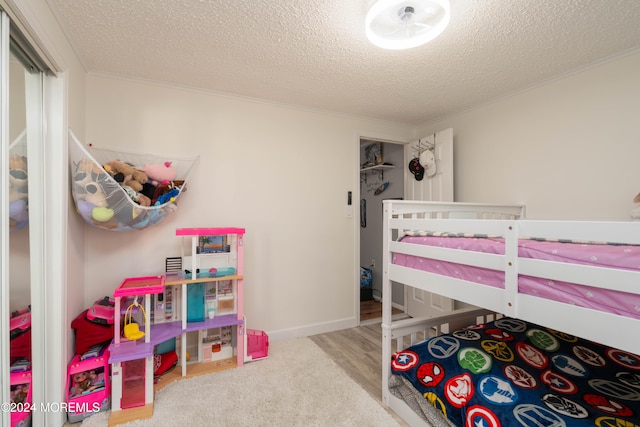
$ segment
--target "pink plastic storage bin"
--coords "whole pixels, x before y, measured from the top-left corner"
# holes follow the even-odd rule
[[[269,344],[268,335],[263,331],[248,329],[246,330],[247,338],[247,355],[251,357],[251,361],[252,360],[262,359],[268,357],[268,350]]]
[[[110,409],[110,403],[111,385],[109,367],[109,349],[107,348],[101,355],[83,360],[80,355],[75,355],[69,364],[67,378],[67,389],[68,418],[71,423],[79,422],[88,417],[100,411],[105,411]]]
[[[27,371],[23,372],[14,372],[10,373],[10,400],[12,405],[11,409],[12,411],[10,417],[11,427],[25,427],[31,425],[31,412],[30,410],[32,402],[31,389],[31,371]]]

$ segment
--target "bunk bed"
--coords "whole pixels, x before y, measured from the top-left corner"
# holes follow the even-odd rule
[[[505,331],[492,322],[522,322],[524,329],[564,337],[556,342],[580,342],[580,349],[593,345],[594,351],[604,351],[631,364],[625,367],[636,393],[631,400],[607,399],[614,406],[622,403],[636,421],[640,418],[640,356],[640,299],[640,221],[539,221],[525,220],[525,206],[388,200],[384,202],[383,239],[383,275],[382,364],[383,402],[412,425],[446,426],[466,423],[450,415],[457,411],[468,417],[466,422],[500,426],[500,416],[512,423],[519,417],[513,408],[501,414],[503,402],[484,413],[485,405],[457,403],[451,408],[451,397],[434,394],[436,390],[413,385],[402,372],[407,367],[398,362],[413,361],[413,374],[420,366],[432,363],[440,369],[447,364],[438,358],[426,359],[434,351],[424,350],[437,336],[460,343],[455,331],[473,325],[485,339],[496,330]],[[393,282],[441,295],[457,302],[453,311],[422,318],[393,320],[391,314],[391,292]],[[531,425],[557,422],[548,405],[559,404],[580,408],[591,416],[599,415],[584,402],[579,403],[551,390],[553,403],[527,406],[521,402],[518,408],[535,408],[533,417],[542,417]],[[546,379],[538,378],[538,384],[560,382],[565,376],[553,371],[551,362],[542,369]],[[574,418],[558,417],[558,425],[582,425]],[[463,380],[459,385],[479,389],[480,384],[467,384]],[[615,377],[610,383],[629,388]],[[521,338],[531,345],[532,338],[525,333]],[[551,349],[546,349],[541,353],[551,359]],[[496,419],[482,418],[489,414],[499,413]],[[451,421],[442,416],[448,407]],[[482,375],[470,375],[476,382]],[[533,416],[522,412],[523,419]],[[581,390],[581,400],[588,393]],[[572,351],[562,346],[561,351]]]

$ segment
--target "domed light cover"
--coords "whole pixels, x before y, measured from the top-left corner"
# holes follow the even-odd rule
[[[377,0],[369,10],[366,16],[366,36],[375,45],[382,48],[399,50],[416,47],[434,39],[444,31],[450,20],[450,6],[448,0]]]

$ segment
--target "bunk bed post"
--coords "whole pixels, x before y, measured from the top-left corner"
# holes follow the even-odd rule
[[[381,326],[382,330],[382,401],[384,405],[389,405],[389,395],[388,384],[390,372],[391,342],[391,333],[390,328],[391,324],[392,302],[392,294],[391,283],[389,279],[389,265],[391,261],[391,254],[389,250],[389,240],[392,238],[390,228],[390,220],[392,216],[391,205],[389,201],[383,201],[383,243],[382,264],[383,268],[382,287],[382,322]]]
[[[505,254],[504,269],[505,277],[504,310],[503,314],[513,317],[517,317],[517,312],[518,306],[517,302],[518,294],[518,234],[516,221],[507,221],[504,232],[505,246]]]

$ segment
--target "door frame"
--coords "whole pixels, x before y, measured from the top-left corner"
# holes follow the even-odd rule
[[[453,132],[453,128],[446,128],[429,135],[421,137],[405,146],[405,161],[407,162],[427,149],[432,151],[438,166],[434,176],[419,181],[413,180],[408,170],[405,171],[405,198],[415,200],[454,202]],[[453,310],[455,302],[451,299],[416,288],[404,286],[404,301],[406,314],[412,317],[432,316],[436,313],[445,313]]]
[[[411,142],[412,136],[399,136],[382,135],[376,132],[360,132],[355,135],[354,142],[355,159],[354,176],[354,186],[353,195],[351,199],[352,203],[351,208],[354,231],[354,270],[353,274],[354,280],[354,302],[355,322],[357,326],[361,326],[360,313],[360,265],[361,267],[360,251],[361,247],[360,242],[361,237],[360,216],[360,202],[361,197],[360,186],[360,143],[363,139],[405,146]],[[406,304],[400,308],[405,311]],[[403,189],[405,178],[403,173]]]

